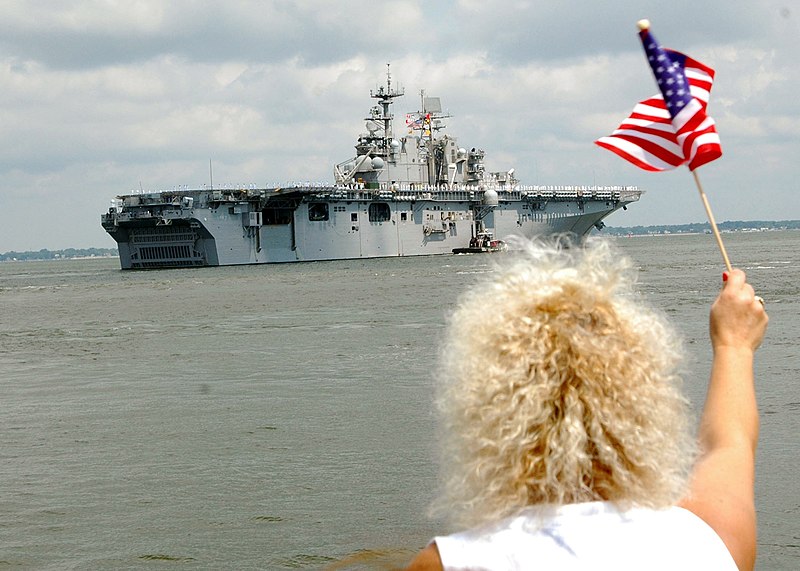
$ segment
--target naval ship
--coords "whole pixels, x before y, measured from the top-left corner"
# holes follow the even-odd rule
[[[374,102],[366,118],[366,131],[358,137],[353,157],[334,166],[333,184],[299,184],[261,188],[213,188],[213,184],[196,189],[177,189],[154,192],[136,192],[117,196],[101,219],[102,226],[117,242],[121,269],[148,269],[255,264],[496,251],[507,237],[564,234],[585,237],[593,228],[602,229],[605,216],[639,199],[642,192],[635,187],[587,185],[524,186],[514,177],[514,169],[492,173],[484,165],[485,152],[479,148],[458,146],[457,140],[444,132],[449,114],[443,112],[440,99],[421,92],[421,110],[406,114],[404,129],[396,135],[392,105],[405,91],[392,85],[392,75],[387,71],[386,83],[369,93]]]

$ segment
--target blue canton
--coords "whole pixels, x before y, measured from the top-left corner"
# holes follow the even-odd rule
[[[668,111],[673,118],[687,105],[691,102],[692,98],[684,70],[685,55],[663,49],[649,32],[641,32],[648,35],[643,43],[646,55],[654,74]]]

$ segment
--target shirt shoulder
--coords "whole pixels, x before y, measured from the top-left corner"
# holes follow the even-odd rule
[[[585,569],[586,563],[592,563],[593,568],[636,569],[664,569],[736,571],[736,565],[721,539],[704,521],[687,510],[676,507],[660,510],[641,508],[620,510],[610,503],[594,502],[557,507],[531,508],[518,515],[493,524],[434,539],[445,570],[454,571],[464,570],[479,571],[525,569]]]

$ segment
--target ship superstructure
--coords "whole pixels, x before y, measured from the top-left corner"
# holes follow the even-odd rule
[[[376,100],[366,119],[366,131],[357,138],[354,157],[334,166],[334,184],[260,188],[207,188],[118,195],[107,213],[102,215],[102,225],[117,242],[122,269],[137,269],[267,263],[417,255],[445,254],[474,247],[476,237],[502,239],[509,236],[569,233],[582,237],[602,226],[604,217],[638,199],[642,192],[634,187],[589,185],[523,186],[514,176],[514,170],[492,172],[485,170],[483,149],[459,147],[456,139],[444,133],[446,116],[437,98],[421,96],[421,110],[406,115],[403,134],[394,133],[393,101],[405,93],[393,86],[390,73],[385,84],[369,94]]]

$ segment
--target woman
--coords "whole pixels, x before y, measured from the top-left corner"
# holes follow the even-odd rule
[[[443,420],[444,493],[436,508],[466,532],[436,538],[413,561],[408,569],[753,569],[755,557],[754,459],[759,429],[753,378],[753,355],[761,342],[769,319],[741,270],[723,274],[723,287],[711,310],[710,333],[714,354],[707,399],[696,440],[690,433],[691,419],[678,374],[681,352],[679,339],[665,318],[636,298],[630,261],[612,250],[606,241],[589,241],[584,249],[529,245],[525,254],[463,297],[451,320],[438,401]]]

